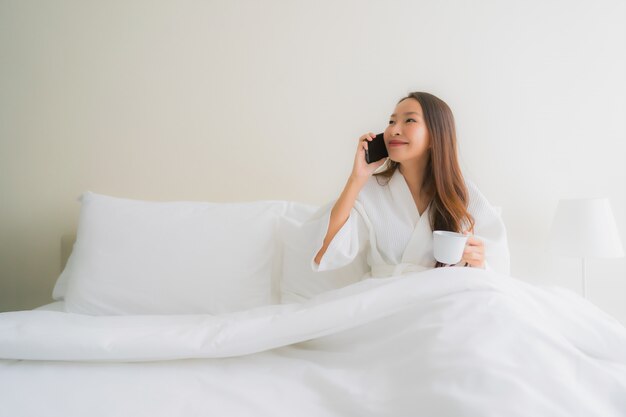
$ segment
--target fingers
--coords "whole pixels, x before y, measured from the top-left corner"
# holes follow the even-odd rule
[[[368,143],[376,137],[376,135],[371,132],[368,133],[363,135],[359,138],[359,143],[361,147],[365,150],[368,150]]]
[[[484,243],[479,239],[473,236],[469,236],[464,250],[462,260],[466,262],[473,267],[484,267],[485,256]]]
[[[484,268],[484,259],[479,259],[469,258],[466,256],[464,256],[461,261],[466,263],[467,264],[472,267],[483,268]]]

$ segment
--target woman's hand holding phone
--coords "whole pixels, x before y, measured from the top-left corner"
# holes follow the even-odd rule
[[[369,144],[376,136],[374,133],[370,132],[363,135],[359,138],[353,169],[351,175],[352,178],[362,181],[366,181],[373,173],[377,169],[385,163],[386,157],[375,162],[368,164],[366,160],[365,154]]]

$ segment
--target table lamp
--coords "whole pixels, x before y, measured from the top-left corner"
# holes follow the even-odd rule
[[[554,218],[550,235],[551,250],[558,255],[582,258],[582,296],[586,298],[585,263],[585,258],[614,258],[623,257],[624,253],[608,198],[587,198],[585,199],[565,199],[559,200]]]

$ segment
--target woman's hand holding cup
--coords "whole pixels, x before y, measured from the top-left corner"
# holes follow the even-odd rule
[[[436,260],[446,265],[454,265],[459,264],[481,268],[485,268],[485,257],[484,244],[481,240],[467,232],[460,233],[445,231],[433,231],[433,253]]]
[[[485,252],[484,245],[483,241],[479,239],[472,235],[469,235],[469,232],[465,231],[464,234],[468,236],[463,254],[461,261],[463,261],[472,267],[485,268]]]

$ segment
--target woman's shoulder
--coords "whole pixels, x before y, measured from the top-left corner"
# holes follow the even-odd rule
[[[361,189],[361,193],[373,193],[380,192],[389,181],[389,178],[379,175],[374,174],[369,177]]]
[[[465,184],[467,188],[470,199],[485,199],[485,197],[480,190],[474,181],[468,179],[464,179]]]
[[[375,207],[379,207],[384,201],[388,200],[389,189],[385,185],[388,179],[374,175],[371,175],[367,180],[358,193],[355,201],[359,203],[367,210],[371,210]]]
[[[469,201],[468,206],[468,210],[474,215],[481,213],[499,214],[499,210],[491,204],[485,195],[481,191],[477,185],[471,180],[465,179],[465,182],[468,192]]]

